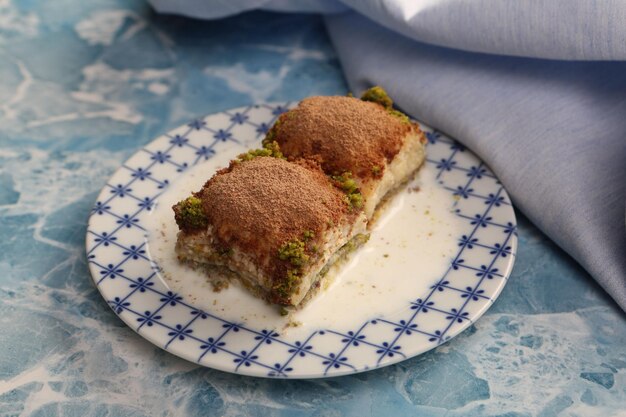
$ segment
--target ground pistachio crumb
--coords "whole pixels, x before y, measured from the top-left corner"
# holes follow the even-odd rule
[[[383,88],[379,86],[374,86],[364,92],[361,97],[361,100],[366,101],[374,102],[379,104],[386,108],[390,109],[392,107],[393,103],[392,99],[391,99]]]
[[[278,255],[281,260],[286,260],[290,262],[293,266],[302,266],[309,260],[309,256],[305,252],[305,243],[298,239],[294,239],[282,245],[279,251]]]
[[[301,278],[300,276],[301,272],[300,268],[295,269],[288,269],[285,279],[276,284],[273,289],[278,296],[284,299],[288,298],[294,291],[299,283]]]
[[[181,201],[174,206],[175,220],[179,227],[183,230],[196,230],[206,228],[208,224],[208,221],[203,210],[202,201],[197,196],[191,196],[186,199]]]
[[[408,116],[401,112],[394,109],[389,109],[387,110],[389,114],[400,119],[403,123],[410,124],[410,120]]]
[[[405,114],[397,110],[393,109],[393,101],[382,87],[378,86],[375,86],[365,91],[361,97],[361,100],[366,101],[374,102],[379,104],[386,108],[388,113],[389,114],[400,119],[404,123],[409,124],[411,123],[409,117]]]
[[[357,192],[358,193],[352,193],[347,196],[349,205],[354,208],[361,208],[363,204],[363,199],[361,194]]]
[[[263,148],[251,150],[245,153],[238,155],[237,159],[239,162],[248,161],[253,159],[257,157],[273,157],[283,159],[285,159],[283,155],[277,142],[272,140],[271,142],[263,143]]]
[[[363,204],[363,199],[359,189],[357,185],[352,176],[351,172],[346,172],[340,175],[330,177],[335,181],[336,185],[344,191],[346,195],[346,200],[350,207],[355,208],[361,208]]]

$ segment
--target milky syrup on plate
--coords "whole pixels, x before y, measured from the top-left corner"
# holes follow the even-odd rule
[[[426,163],[412,181],[386,203],[382,213],[372,228],[369,241],[335,271],[330,286],[311,300],[303,309],[281,316],[278,308],[252,296],[247,290],[236,283],[216,293],[204,273],[179,263],[174,250],[178,230],[171,207],[194,191],[198,191],[217,169],[227,166],[229,161],[239,153],[234,151],[220,153],[208,161],[192,168],[159,197],[148,226],[148,250],[160,269],[159,276],[171,290],[182,295],[187,302],[204,311],[216,313],[223,318],[255,328],[274,329],[281,332],[309,334],[312,330],[330,327],[349,330],[373,317],[385,317],[405,308],[410,301],[427,295],[431,286],[444,274],[457,250],[459,234],[462,229],[461,220],[453,213],[454,199],[451,193],[438,184],[434,167]]]

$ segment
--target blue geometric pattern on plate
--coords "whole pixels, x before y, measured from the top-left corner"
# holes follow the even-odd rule
[[[485,312],[499,295],[512,269],[517,245],[516,221],[509,197],[491,171],[461,144],[423,125],[429,143],[427,163],[435,167],[439,184],[454,195],[455,213],[464,220],[467,228],[458,238],[458,249],[447,270],[425,294],[417,294],[406,308],[391,317],[374,317],[348,332],[333,329],[315,330],[301,340],[293,340],[270,329],[253,328],[224,319],[216,312],[200,310],[169,289],[158,276],[158,266],[150,257],[147,245],[148,230],[143,226],[159,195],[191,166],[207,160],[233,143],[250,147],[256,146],[276,117],[293,106],[288,103],[276,105],[256,105],[211,115],[178,128],[153,141],[130,158],[112,177],[100,194],[93,208],[87,232],[86,247],[90,271],[98,289],[116,314],[132,329],[159,347],[188,360],[220,370],[255,376],[274,377],[309,378],[349,374],[392,364],[427,351],[450,339],[469,326]]]

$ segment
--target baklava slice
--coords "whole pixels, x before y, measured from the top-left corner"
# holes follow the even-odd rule
[[[363,198],[363,207],[367,217],[371,219],[376,208],[388,193],[407,181],[422,164],[425,158],[426,139],[417,124],[411,122],[407,116],[392,107],[393,102],[381,87],[373,87],[365,92],[361,98],[334,96],[320,96],[307,98],[301,101],[297,107],[281,115],[263,140],[265,145],[277,142],[283,154],[289,158],[311,158],[319,161],[323,170],[348,191],[359,191]]]
[[[366,241],[366,218],[362,210],[351,202],[346,192],[335,186],[314,161],[300,160],[289,161],[268,155],[281,153],[263,149],[244,154],[206,182],[202,189],[173,207],[179,230],[176,249],[179,259],[196,267],[206,267],[209,271],[217,269],[228,270],[256,295],[272,303],[287,306],[299,306],[315,292],[330,265],[348,252]]]

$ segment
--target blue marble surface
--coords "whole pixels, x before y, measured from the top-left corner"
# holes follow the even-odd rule
[[[203,368],[165,353],[126,328],[103,301],[89,278],[83,249],[87,215],[106,178],[136,149],[158,135],[198,116],[255,102],[294,100],[313,94],[344,94],[347,88],[320,18],[314,16],[253,13],[211,23],[154,15],[143,1],[111,0],[0,0],[0,416],[307,416],[626,416],[626,321],[624,315],[587,274],[520,215],[520,243],[516,268],[502,295],[484,317],[462,335],[435,350],[397,365],[358,375],[325,380],[295,381],[264,380],[227,374]]]

